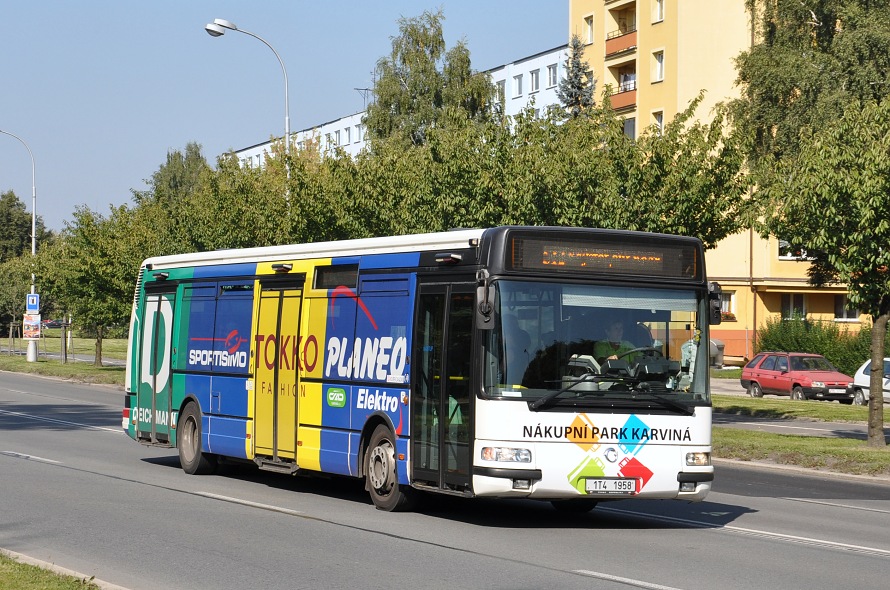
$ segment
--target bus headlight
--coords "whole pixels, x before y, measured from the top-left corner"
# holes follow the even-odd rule
[[[481,451],[481,459],[489,461],[512,462],[516,462],[531,463],[531,452],[529,449],[519,448],[497,447],[483,447]]]
[[[686,466],[707,466],[711,465],[711,460],[710,453],[706,452],[694,452],[686,454]]]

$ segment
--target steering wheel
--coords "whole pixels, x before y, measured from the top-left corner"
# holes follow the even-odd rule
[[[663,353],[657,348],[653,347],[638,347],[624,352],[615,356],[617,359],[621,359],[627,356],[637,353],[644,353],[645,356],[658,357],[664,357]]]

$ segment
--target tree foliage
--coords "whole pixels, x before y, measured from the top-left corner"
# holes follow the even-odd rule
[[[569,117],[577,117],[594,106],[594,96],[596,81],[592,70],[583,56],[585,47],[579,36],[574,33],[569,44],[569,54],[565,63],[565,77],[559,81],[557,89],[557,96]]]
[[[759,42],[737,58],[738,81],[743,90],[741,97],[730,104],[734,126],[747,137],[751,162],[762,173],[768,175],[775,160],[797,153],[802,138],[840,117],[847,105],[860,101],[877,100],[890,92],[890,3],[867,0],[747,0],[758,32]]]
[[[0,194],[0,262],[5,262],[24,254],[30,254],[32,243],[31,237],[32,221],[32,214],[26,210],[25,204],[10,190]],[[42,219],[38,214],[36,218],[36,244],[39,248],[45,243],[53,239],[53,233],[45,229]]]
[[[887,321],[890,315],[890,209],[890,98],[880,103],[852,104],[842,118],[802,141],[798,156],[780,161],[775,179],[765,190],[765,224],[770,231],[797,244],[806,244],[809,255],[815,255],[811,277],[816,283],[837,282],[847,283],[851,302],[873,317],[871,356],[874,366],[881,366],[885,346]],[[877,371],[872,374],[869,426],[869,444],[884,445],[881,372]]]
[[[462,41],[447,51],[443,35],[442,24],[444,17],[441,11],[435,12],[426,11],[420,17],[399,19],[399,35],[392,38],[392,49],[390,55],[378,61],[373,92],[374,100],[368,107],[364,122],[371,140],[394,137],[409,145],[423,145],[430,129],[445,124],[479,119],[490,113],[495,92],[488,76],[471,70],[470,53]]]

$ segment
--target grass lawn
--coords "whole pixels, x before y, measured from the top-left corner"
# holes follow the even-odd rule
[[[99,590],[99,586],[95,584],[89,579],[82,579],[72,576],[61,575],[36,566],[23,563],[5,554],[0,551],[0,590]]]

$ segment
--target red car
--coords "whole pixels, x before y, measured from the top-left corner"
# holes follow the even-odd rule
[[[852,388],[853,378],[840,372],[826,359],[822,355],[803,353],[764,352],[757,354],[742,370],[741,383],[751,397],[761,397],[765,394],[789,396],[796,400],[835,400],[845,404],[851,404],[854,397]]]

